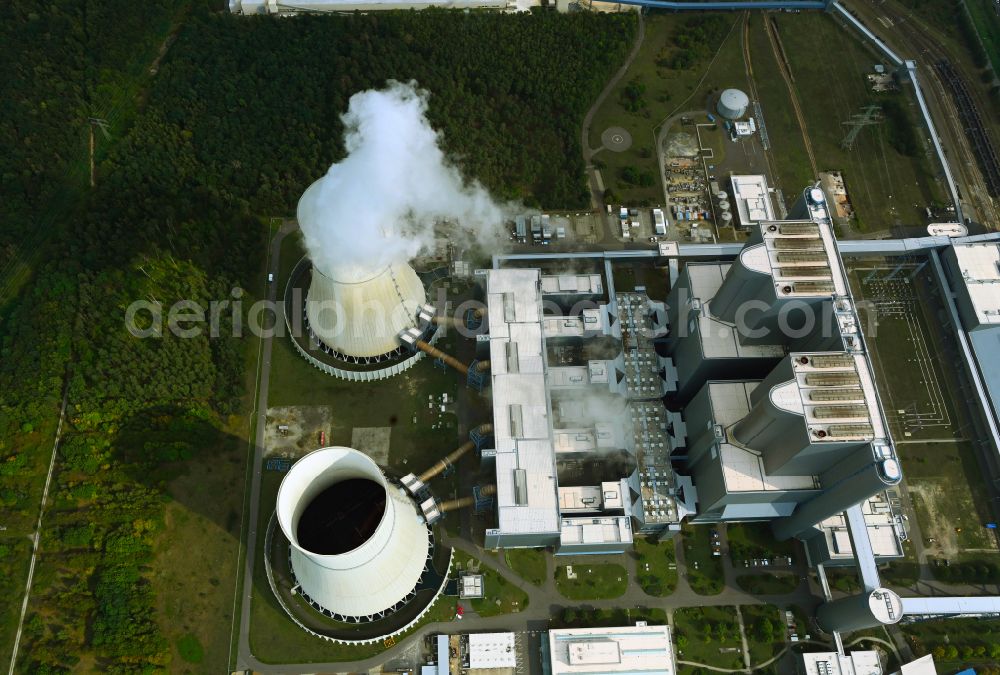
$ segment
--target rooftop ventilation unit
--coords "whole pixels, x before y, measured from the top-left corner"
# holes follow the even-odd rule
[[[810,223],[782,223],[779,227],[779,233],[782,235],[808,235],[819,236],[819,229],[817,225]]]
[[[807,293],[811,294],[820,293],[829,293],[831,294],[835,292],[835,287],[832,282],[816,281],[796,281],[794,284],[794,292],[799,293]]]
[[[827,437],[831,439],[842,439],[867,438],[873,436],[873,427],[869,424],[832,424],[827,429]]]
[[[827,279],[833,278],[831,270],[828,266],[790,266],[780,265],[780,271],[781,277],[787,279],[791,278],[814,277],[821,277]]]
[[[855,362],[852,356],[845,354],[831,354],[827,355],[818,355],[810,357],[810,363],[815,368],[849,368],[853,367]]]
[[[823,240],[817,237],[810,237],[808,238],[777,238],[773,240],[773,245],[776,250],[823,250]]]
[[[837,406],[827,405],[816,407],[813,412],[814,416],[819,419],[868,418],[868,407],[865,405],[839,405]]]
[[[847,372],[843,373],[808,373],[805,377],[805,384],[810,387],[835,386],[860,386],[860,380],[857,374],[853,372]]]
[[[848,388],[826,389],[813,390],[808,392],[808,397],[810,401],[819,402],[846,401],[863,400],[864,396],[863,389],[856,387]]]
[[[822,251],[805,251],[793,252],[786,251],[775,254],[779,264],[791,264],[821,262],[829,262],[826,253]]]

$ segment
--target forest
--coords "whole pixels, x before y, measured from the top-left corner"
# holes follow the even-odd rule
[[[230,337],[138,339],[124,330],[123,313],[132,300],[226,299],[234,287],[255,288],[270,215],[291,215],[300,192],[342,154],[340,116],[353,93],[392,80],[415,80],[430,93],[430,118],[459,167],[502,197],[550,207],[584,207],[588,199],[578,138],[583,114],[628,50],[636,28],[634,17],[536,12],[513,15],[435,11],[299,18],[235,17],[183,0],[56,0],[13,0],[0,8],[0,51],[14,77],[0,81],[0,92],[9,103],[0,112],[0,199],[4,223],[0,236],[0,274],[16,263],[31,270],[30,282],[0,308],[0,496],[8,529],[0,534],[0,577],[6,597],[21,598],[28,553],[25,535],[32,534],[63,391],[67,394],[66,420],[43,524],[39,559],[17,667],[20,672],[55,673],[73,669],[117,673],[150,672],[167,667],[172,655],[150,585],[150,566],[172,477],[186,471],[185,462],[221,444],[225,421],[248,412],[243,369],[247,340]],[[95,186],[89,187],[88,117],[108,119],[109,137],[99,131]],[[19,600],[0,612],[0,645],[12,640]]]

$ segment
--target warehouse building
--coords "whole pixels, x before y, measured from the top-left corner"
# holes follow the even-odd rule
[[[547,675],[616,675],[631,675],[639,672],[645,675],[675,675],[676,669],[670,626],[650,626],[643,622],[637,622],[636,626],[620,627],[569,629],[556,629],[548,631],[548,639],[542,641],[543,651],[543,672]]]

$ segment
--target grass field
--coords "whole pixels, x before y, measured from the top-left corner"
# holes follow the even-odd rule
[[[668,540],[658,543],[651,543],[647,538],[637,537],[635,541],[635,554],[637,558],[636,568],[638,576],[637,581],[645,593],[652,596],[661,597],[671,594],[676,588],[678,576],[676,565],[675,544],[673,540]]]
[[[740,22],[740,15],[720,15],[718,19],[726,24],[718,40],[704,46],[704,54],[690,67],[675,69],[669,68],[669,62],[679,51],[675,44],[676,36],[689,25],[691,17],[681,14],[651,14],[646,19],[646,37],[637,57],[617,88],[609,94],[603,105],[596,111],[590,130],[590,146],[595,149],[601,146],[601,133],[610,126],[624,127],[632,135],[632,146],[624,152],[618,153],[602,150],[593,159],[601,167],[605,185],[629,204],[662,203],[663,197],[655,149],[654,130],[668,117],[683,111],[707,109],[707,96],[710,90],[731,87],[745,87],[745,79],[737,30],[728,31]],[[652,172],[656,177],[654,185],[646,187],[630,185],[621,180],[621,171],[627,167]],[[623,91],[633,83],[645,88],[644,104],[634,111],[623,106]],[[719,53],[713,65],[711,60]]]
[[[884,230],[900,220],[907,223],[920,222],[924,206],[943,197],[934,177],[937,170],[923,155],[913,158],[900,154],[890,144],[889,120],[862,131],[851,151],[840,148],[846,129],[843,124],[866,105],[884,103],[886,99],[896,96],[903,104],[912,127],[919,128],[918,137],[924,138],[914,99],[902,94],[875,94],[869,90],[865,76],[880,59],[853,35],[843,30],[827,15],[819,13],[779,14],[759,14],[751,16],[751,57],[769,135],[776,144],[773,156],[780,184],[786,192],[799,190],[810,177],[797,121],[789,109],[787,89],[780,75],[773,51],[764,32],[763,21],[774,17],[791,70],[819,170],[842,170],[861,230]]]
[[[742,605],[740,608],[747,634],[751,663],[756,665],[767,661],[780,652],[785,647],[785,623],[778,608],[771,605]]]
[[[478,567],[483,576],[484,598],[462,601],[468,603],[480,616],[487,617],[523,611],[528,605],[529,599],[528,595],[511,583],[488,564],[478,560]],[[475,562],[477,559],[461,551],[456,550],[454,556],[456,567],[468,568],[470,561]]]
[[[792,573],[765,573],[761,574],[747,574],[738,576],[736,580],[739,587],[749,593],[756,595],[781,595],[793,592],[798,586],[798,577]]]
[[[964,4],[971,18],[995,73],[1000,73],[1000,16],[997,11],[995,3],[990,0],[966,0]]]
[[[538,586],[543,585],[548,577],[546,556],[543,549],[506,549],[504,555],[508,566],[526,581]]]
[[[627,571],[623,566],[616,564],[595,564],[584,562],[579,564],[557,566],[555,573],[556,587],[563,596],[573,600],[584,600],[611,599],[619,597],[625,593],[629,580]],[[576,578],[572,579],[568,578],[567,567],[572,567],[572,571]]]
[[[702,525],[692,526],[685,524],[682,530],[684,553],[688,583],[695,592],[704,595],[715,595],[722,591],[724,584],[724,576],[721,557],[712,555],[710,527]]]
[[[735,607],[691,607],[678,609],[674,613],[674,622],[676,633],[675,641],[679,660],[698,662],[719,668],[743,668],[743,662],[741,641]],[[693,667],[680,664],[679,673],[693,673]]]

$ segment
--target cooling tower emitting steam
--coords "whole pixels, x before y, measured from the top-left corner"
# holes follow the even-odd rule
[[[404,264],[423,251],[433,249],[435,224],[444,220],[457,224],[464,235],[479,241],[495,238],[505,212],[478,182],[465,181],[458,169],[447,160],[439,145],[439,137],[426,118],[428,92],[416,89],[416,83],[389,82],[386,89],[365,91],[352,96],[344,117],[346,158],[331,166],[326,175],[310,186],[298,204],[298,218],[312,262],[324,275],[341,282],[359,282],[394,264]]]
[[[505,212],[478,182],[467,182],[439,148],[439,137],[426,118],[428,94],[414,85],[390,81],[384,90],[355,93],[344,116],[346,157],[308,188],[299,200],[297,216],[314,269],[306,311],[312,333],[341,356],[376,360],[398,348],[397,334],[413,325],[418,307],[426,302],[426,292],[408,260],[434,248],[434,225],[448,220],[450,242],[463,238],[480,243],[496,240]]]

